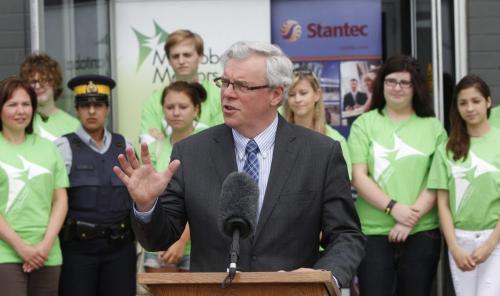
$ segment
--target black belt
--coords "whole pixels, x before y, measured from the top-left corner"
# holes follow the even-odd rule
[[[97,224],[68,218],[63,226],[61,230],[61,237],[62,241],[69,241],[73,240],[84,241],[99,239],[108,239],[114,241],[133,241],[133,236],[129,221],[128,219],[116,224]]]

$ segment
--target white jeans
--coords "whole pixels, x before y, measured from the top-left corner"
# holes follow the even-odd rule
[[[458,296],[500,296],[500,244],[498,244],[486,261],[479,265],[472,271],[462,272],[457,266],[450,252],[449,255],[450,267],[456,294]],[[471,253],[485,242],[494,230],[470,231],[456,229],[455,232],[458,243],[465,252]]]

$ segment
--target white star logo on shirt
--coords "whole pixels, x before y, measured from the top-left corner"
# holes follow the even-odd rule
[[[6,172],[8,179],[9,189],[6,208],[5,212],[7,213],[12,210],[13,205],[17,201],[19,204],[27,196],[20,194],[26,186],[26,180],[30,180],[40,175],[45,174],[51,174],[51,172],[45,168],[34,163],[30,162],[21,156],[17,156],[21,161],[23,165],[23,169],[20,169],[0,161],[0,167]]]
[[[379,180],[380,176],[386,171],[393,161],[398,160],[410,156],[418,155],[425,156],[425,154],[417,150],[406,143],[395,134],[394,135],[394,147],[391,149],[385,147],[379,144],[374,141],[373,147],[374,155],[374,176],[375,180]]]
[[[451,168],[452,174],[455,180],[456,197],[455,209],[457,212],[463,202],[465,194],[470,184],[469,180],[472,178],[477,178],[482,175],[487,173],[494,172],[499,172],[499,170],[493,165],[481,159],[476,155],[472,152],[470,152],[470,167],[466,168],[456,165],[450,161],[449,162]],[[473,170],[473,175],[468,173]]]
[[[49,132],[45,129],[40,126],[38,127],[39,131],[38,134],[39,136],[48,140],[52,142],[53,142],[59,137],[57,137]]]

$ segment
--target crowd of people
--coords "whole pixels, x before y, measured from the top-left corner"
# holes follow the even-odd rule
[[[457,83],[451,103],[449,134],[435,116],[427,83],[415,59],[405,55],[390,56],[378,70],[362,78],[369,81],[368,96],[344,98],[366,111],[353,119],[348,140],[326,123],[321,85],[316,73],[304,67],[296,68],[278,46],[257,42],[236,42],[222,55],[223,74],[213,81],[198,81],[198,69],[203,57],[203,38],[187,29],[171,32],[165,43],[165,53],[176,78],[161,91],[154,91],[144,104],[141,118],[140,151],[135,151],[129,139],[106,128],[114,79],[99,75],[83,75],[69,79],[68,86],[74,93],[76,118],[55,106],[63,90],[61,70],[57,62],[46,54],[34,53],[25,58],[18,75],[0,81],[0,287],[8,295],[136,295],[137,241],[146,249],[140,264],[147,272],[224,272],[228,266],[230,239],[221,231],[218,219],[221,189],[227,176],[234,171],[247,172],[259,188],[254,232],[240,242],[238,268],[242,271],[284,271],[299,272],[330,271],[338,288],[348,288],[357,274],[360,295],[430,295],[440,258],[442,241],[446,242],[456,295],[500,295],[500,282],[495,279],[500,263],[500,150],[495,146],[500,140],[500,107],[494,108],[489,86],[479,77],[470,73]],[[357,95],[357,80],[351,80],[352,92]],[[353,200],[351,186],[358,192]]]

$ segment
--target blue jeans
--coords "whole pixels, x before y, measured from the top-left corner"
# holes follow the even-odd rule
[[[161,262],[158,258],[158,252],[151,252],[145,251],[144,258],[144,267],[156,268],[157,269],[162,268],[169,267],[173,269],[177,269],[181,271],[189,271],[190,267],[190,255],[184,255],[180,261],[176,264],[168,264]]]
[[[441,243],[441,235],[439,229],[420,232],[409,236],[405,242],[401,243],[392,243],[388,241],[388,236],[382,235],[367,235],[366,254],[358,270],[360,296],[427,296],[431,295],[431,288],[435,276],[440,255]]]

